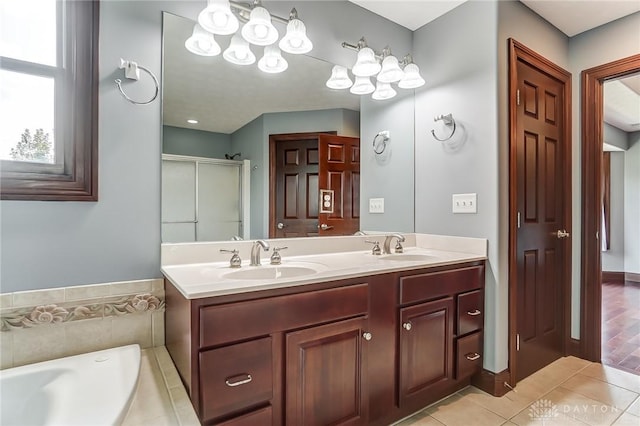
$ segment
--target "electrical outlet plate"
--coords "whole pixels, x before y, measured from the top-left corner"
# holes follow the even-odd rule
[[[469,193],[467,194],[452,194],[452,212],[457,213],[470,214],[477,213],[477,193]]]
[[[369,213],[377,214],[381,214],[384,213],[384,198],[370,198],[369,201]]]

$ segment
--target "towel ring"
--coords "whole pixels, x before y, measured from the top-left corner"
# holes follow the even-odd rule
[[[376,155],[380,155],[385,151],[387,142],[389,139],[389,131],[381,131],[374,136],[373,141],[373,149]]]
[[[447,141],[452,138],[456,130],[456,123],[452,116],[451,112],[450,114],[434,117],[434,122],[440,121],[440,120],[444,121],[445,126],[452,127],[452,131],[448,137],[442,139],[437,137],[434,129],[430,130],[433,136],[437,141],[443,142]]]
[[[159,84],[158,80],[154,74],[150,70],[143,66],[137,64],[137,68],[141,69],[150,75],[155,85],[155,92],[153,96],[150,100],[142,102],[140,101],[136,101],[130,98],[123,90],[121,85],[122,81],[121,79],[116,79],[115,82],[120,92],[124,97],[128,101],[133,104],[138,105],[144,105],[149,104],[154,101],[157,97],[159,93]]]

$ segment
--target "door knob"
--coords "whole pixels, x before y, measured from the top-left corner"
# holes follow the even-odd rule
[[[563,229],[564,230],[558,230],[556,234],[557,238],[559,239],[568,238],[570,235],[570,233]]]
[[[286,225],[285,225],[281,222],[280,221],[277,225],[278,230],[279,229],[283,229]]]
[[[324,224],[319,225],[319,229],[324,230],[334,229],[333,228],[333,226],[329,226],[329,225],[322,223]]]
[[[362,336],[366,341],[370,341],[372,338],[372,334],[369,332],[364,332]]]
[[[412,324],[409,322],[404,322],[406,323],[402,323],[404,324],[402,325],[405,330],[410,331],[412,328]]]

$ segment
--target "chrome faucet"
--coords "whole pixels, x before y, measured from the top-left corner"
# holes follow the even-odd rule
[[[270,249],[269,243],[263,240],[256,240],[253,244],[251,251],[251,257],[250,266],[261,266],[260,251],[261,248],[267,251]]]
[[[393,233],[386,236],[383,244],[383,252],[386,254],[391,254],[391,243],[393,238],[397,238],[397,242],[394,250],[396,254],[397,253],[403,253],[403,248],[401,243],[405,241],[405,237],[402,235],[397,233]]]

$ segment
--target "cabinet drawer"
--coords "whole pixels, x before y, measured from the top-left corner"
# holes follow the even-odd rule
[[[350,286],[262,299],[200,308],[200,347],[204,347],[252,338],[277,332],[366,314],[368,309],[368,284],[359,284]]]
[[[212,350],[200,352],[200,402],[203,422],[269,401],[272,397],[273,382],[272,373],[272,337],[268,337],[252,341]]]
[[[458,315],[457,328],[457,335],[461,336],[468,333],[482,329],[484,322],[484,317],[483,312],[484,308],[483,299],[483,291],[481,290],[474,291],[458,295],[457,300],[457,311]]]
[[[469,376],[480,370],[482,366],[482,333],[478,332],[462,338],[457,339],[457,348],[456,352],[457,356],[456,369],[457,374],[455,378],[460,379]]]
[[[400,277],[400,303],[404,304],[426,300],[431,300],[445,296],[467,291],[481,288],[483,283],[484,273],[484,266],[477,266],[445,271]]]
[[[249,413],[244,415],[239,416],[227,421],[218,424],[218,426],[254,426],[258,425],[263,426],[270,426],[273,424],[272,419],[272,410],[271,405],[263,408]]]

